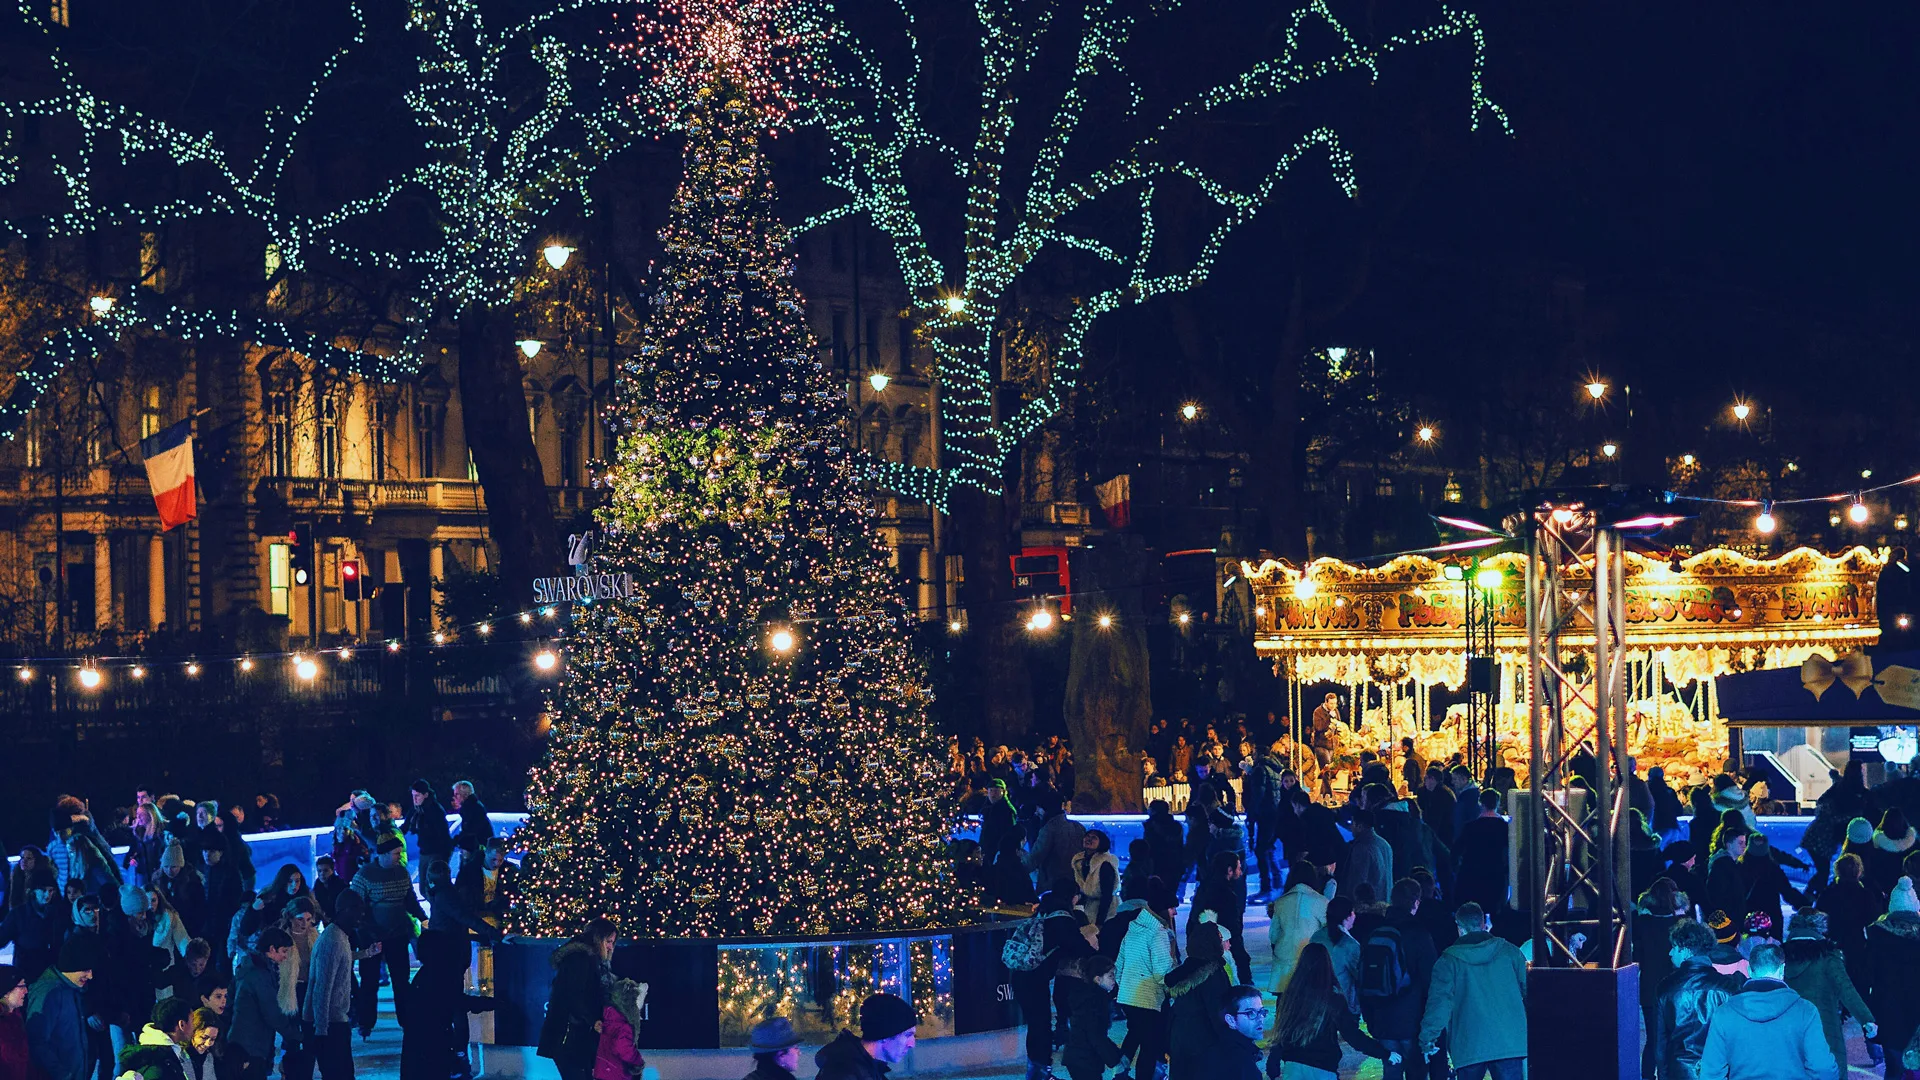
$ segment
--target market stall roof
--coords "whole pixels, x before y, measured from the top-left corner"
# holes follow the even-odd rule
[[[1714,684],[1720,717],[1731,727],[1809,726],[1862,726],[1920,723],[1920,652],[1883,652],[1869,657],[1862,652],[1835,660],[1819,655],[1798,666],[1718,676]]]

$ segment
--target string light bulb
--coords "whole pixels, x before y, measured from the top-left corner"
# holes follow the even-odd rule
[[[948,621],[948,629],[950,633],[955,634],[962,632],[963,626],[962,622],[956,618]]]
[[[130,670],[131,677],[137,680],[144,680],[146,673],[146,667],[136,664]]]
[[[558,658],[555,652],[549,647],[542,647],[534,654],[533,663],[540,672],[551,672],[558,665]]]
[[[401,649],[401,642],[397,639],[388,641],[386,646],[389,653],[398,653]]]
[[[1429,425],[1424,425],[1418,428],[1416,435],[1419,442],[1424,443],[1432,443],[1436,437],[1436,432],[1435,428]]]
[[[251,672],[255,666],[254,661],[250,656],[245,656],[239,662],[239,669],[243,672]]]
[[[300,679],[305,682],[313,682],[318,675],[318,665],[313,659],[298,654],[295,658],[295,672]]]
[[[1748,421],[1752,410],[1750,404],[1743,401],[1736,401],[1732,407],[1732,413],[1736,421],[1743,422]]]
[[[1292,592],[1297,600],[1311,600],[1318,593],[1318,584],[1311,578],[1303,575],[1293,583]]]
[[[796,637],[791,630],[781,627],[773,630],[768,637],[768,647],[777,654],[785,655],[793,651],[797,643]]]
[[[201,666],[197,661],[189,661],[186,665],[185,669],[186,673],[189,677],[196,677],[200,674]]]
[[[1617,444],[1612,442],[1608,442],[1602,445],[1601,450],[1604,456],[1610,459],[1614,457],[1618,454],[1619,448]]]
[[[1763,535],[1770,535],[1775,531],[1777,524],[1774,516],[1771,511],[1771,504],[1766,504],[1754,520],[1754,529]]]
[[[1868,507],[1860,498],[1856,497],[1847,510],[1848,519],[1855,525],[1863,525],[1868,522],[1870,515]]]
[[[1098,616],[1097,621],[1099,627],[1103,629],[1110,628],[1113,623],[1112,615],[1104,613]]]
[[[29,666],[22,666],[17,671],[18,680],[24,683],[31,682],[35,675],[34,669]]]
[[[78,680],[82,687],[89,690],[97,689],[102,684],[102,675],[92,661],[88,659],[78,671]]]

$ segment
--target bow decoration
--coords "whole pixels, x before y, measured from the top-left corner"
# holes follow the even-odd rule
[[[1862,652],[1853,652],[1833,661],[1820,654],[1811,655],[1801,666],[1802,685],[1818,700],[1837,681],[1858,697],[1874,683],[1871,659]]]

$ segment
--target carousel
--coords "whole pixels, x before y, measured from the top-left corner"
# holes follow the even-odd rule
[[[1241,567],[1254,595],[1255,648],[1287,683],[1296,767],[1338,791],[1352,781],[1362,750],[1398,761],[1400,739],[1410,736],[1427,762],[1468,753],[1469,732],[1478,732],[1495,768],[1505,764],[1524,777],[1528,766],[1525,555],[1504,553],[1475,560],[1406,554],[1378,567],[1363,567],[1324,557],[1300,567],[1273,560]],[[1765,560],[1718,548],[1689,556],[1625,553],[1629,749],[1642,767],[1661,766],[1674,784],[1700,783],[1725,766],[1729,741],[1714,699],[1714,677],[1844,656],[1878,640],[1875,586],[1889,553],[1858,547],[1832,557],[1804,547]],[[1308,718],[1329,690],[1337,694],[1341,711],[1327,778],[1304,746]],[[1478,713],[1467,689],[1470,658],[1479,658]],[[1576,632],[1562,639],[1569,648],[1592,645]]]

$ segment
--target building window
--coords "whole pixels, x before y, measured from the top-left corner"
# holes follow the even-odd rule
[[[416,467],[418,476],[423,479],[437,474],[437,432],[436,411],[433,405],[422,403],[415,406],[414,414]]]
[[[161,398],[160,386],[154,385],[144,388],[139,429],[141,439],[150,438],[162,429]]]
[[[140,237],[139,276],[140,283],[155,292],[164,292],[166,288],[165,272],[161,258],[161,250],[158,234],[154,232],[141,232]]]
[[[388,478],[389,452],[388,441],[392,407],[389,401],[377,392],[371,398],[369,405],[369,446],[371,462],[371,476],[375,481]]]
[[[479,481],[477,466],[470,449],[467,454],[466,471],[468,481],[476,483]]]
[[[39,468],[44,466],[43,424],[37,411],[28,417],[23,439],[25,463],[28,468]]]
[[[286,300],[288,289],[287,280],[283,277],[276,281],[275,277],[279,274],[283,265],[283,257],[277,244],[270,243],[265,247],[264,260],[264,275],[269,284],[268,303],[273,306],[283,306]]]
[[[290,382],[282,373],[276,372],[269,375],[270,383],[265,398],[266,424],[266,444],[269,474],[275,476],[292,476],[293,452],[293,425],[292,420],[293,394]]]
[[[290,611],[290,589],[291,585],[290,562],[290,550],[288,545],[276,543],[270,545],[268,567],[270,602],[270,613],[276,615],[288,615]]]
[[[340,415],[343,410],[343,396],[337,391],[323,390],[317,395],[318,429],[318,452],[319,476],[326,478],[339,478],[341,474],[341,456]]]
[[[51,0],[50,11],[50,17],[53,24],[63,27],[70,27],[70,5],[69,0]]]

